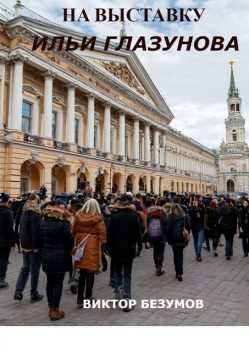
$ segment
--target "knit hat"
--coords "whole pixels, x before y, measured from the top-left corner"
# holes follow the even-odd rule
[[[7,203],[10,197],[8,194],[4,193],[0,193],[0,204],[3,203]]]

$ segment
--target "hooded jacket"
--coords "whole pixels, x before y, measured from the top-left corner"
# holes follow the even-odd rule
[[[85,246],[83,257],[82,256],[81,260],[75,263],[75,267],[81,269],[86,269],[90,272],[98,272],[100,267],[100,245],[106,243],[106,229],[103,218],[102,216],[97,214],[95,215],[83,213],[82,211],[79,211],[75,214],[75,218],[73,224],[73,235],[76,247],[89,233],[90,235]]]
[[[13,228],[13,214],[11,210],[6,206],[8,205],[1,205],[0,208],[0,247],[3,248],[10,247],[14,247],[15,245],[15,238]]]
[[[41,238],[39,232],[41,220],[41,210],[40,205],[33,201],[27,201],[23,207],[23,212],[22,216],[20,220],[20,229],[19,234],[20,232],[21,248],[28,250],[37,249],[41,248]]]
[[[63,273],[70,270],[72,266],[72,259],[71,252],[73,245],[73,239],[71,233],[71,227],[69,219],[67,212],[63,209],[57,207],[47,206],[43,211],[44,219],[41,224],[40,229],[40,235],[42,242],[42,268],[45,272],[50,274],[55,273]]]

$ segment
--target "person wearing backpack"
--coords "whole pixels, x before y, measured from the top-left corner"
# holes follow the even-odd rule
[[[147,231],[147,237],[153,248],[153,257],[156,269],[156,276],[160,276],[165,273],[162,269],[164,258],[164,254],[166,239],[166,223],[167,215],[165,210],[162,206],[158,205],[151,204],[151,205],[148,209],[147,226],[148,224]]]
[[[174,257],[174,262],[176,274],[177,281],[182,281],[183,269],[183,251],[187,244],[188,244],[184,238],[183,233],[184,229],[190,232],[190,225],[189,216],[185,214],[180,205],[175,203],[171,206],[171,211],[167,219],[167,229],[166,227],[168,243],[172,246]]]

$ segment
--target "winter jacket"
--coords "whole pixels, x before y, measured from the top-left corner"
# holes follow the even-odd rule
[[[75,268],[86,269],[90,272],[98,272],[100,267],[100,262],[101,244],[106,244],[106,229],[102,215],[95,214],[97,215],[86,214],[81,211],[79,211],[75,214],[75,218],[73,224],[73,235],[76,246],[89,234],[90,234],[85,247],[83,256],[80,261],[75,263]]]
[[[238,223],[239,227],[241,227],[245,233],[249,233],[249,207],[246,207],[242,206],[239,211],[238,216]]]
[[[73,245],[73,239],[71,233],[71,226],[69,220],[65,219],[63,215],[64,209],[52,207],[48,207],[43,210],[44,218],[41,224],[40,229],[40,236],[42,240],[42,267],[43,271],[50,274],[57,273],[62,273],[66,272],[70,270],[72,266],[72,257],[71,252]]]
[[[187,244],[183,236],[183,231],[184,227],[187,231],[190,231],[190,224],[189,217],[186,215],[178,215],[171,213],[168,215],[167,222],[167,227],[166,229],[167,233],[168,243],[173,246],[180,247],[185,247]]]
[[[28,250],[33,249],[37,249],[41,248],[41,238],[39,232],[41,220],[41,212],[40,205],[33,201],[27,201],[23,207],[23,212],[22,216],[20,220],[20,233],[21,247]]]
[[[188,212],[190,219],[191,228],[193,232],[197,232],[204,228],[204,208],[202,207],[191,207]]]
[[[204,218],[204,227],[207,232],[208,230],[209,236],[210,238],[214,238],[219,237],[221,232],[220,225],[220,219],[221,215],[220,210],[219,208],[213,208],[209,206],[205,209]]]
[[[0,205],[0,247],[3,248],[10,247],[14,247],[15,245],[15,237],[13,229],[13,214],[11,210],[5,205]]]
[[[237,226],[238,212],[236,208],[235,207],[231,207],[227,208],[226,207],[222,207],[221,210],[221,217],[220,222],[222,229],[224,232],[228,231],[235,234],[237,230]]]
[[[115,212],[111,216],[108,223],[107,240],[107,246],[109,253],[111,257],[114,261],[129,261],[133,259],[136,255],[136,249],[140,252],[142,248],[142,244],[140,223],[139,216],[132,208],[128,206],[126,207],[120,208]]]

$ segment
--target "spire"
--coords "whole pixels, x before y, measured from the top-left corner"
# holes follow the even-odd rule
[[[120,37],[125,36],[126,36],[126,30],[125,21],[121,21],[121,27],[122,25],[120,32]]]
[[[231,67],[230,84],[229,90],[228,93],[229,97],[234,97],[239,96],[239,94],[238,89],[236,89],[234,76],[233,67],[234,62],[232,60],[230,63]]]

